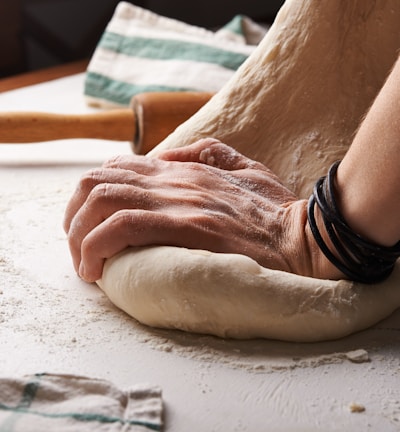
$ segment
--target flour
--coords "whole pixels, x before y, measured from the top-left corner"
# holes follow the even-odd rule
[[[141,324],[111,304],[109,300],[96,286],[85,284],[74,274],[70,260],[66,239],[61,227],[65,206],[82,171],[80,167],[74,176],[59,169],[56,178],[52,171],[40,171],[40,181],[31,181],[39,171],[29,169],[23,176],[20,171],[10,181],[8,175],[0,179],[9,187],[2,192],[2,227],[0,231],[0,311],[1,328],[0,341],[4,349],[27,345],[41,352],[43,356],[63,356],[63,362],[70,362],[91,354],[93,347],[117,344],[129,353],[129,349],[150,350],[170,358],[184,358],[198,366],[209,367],[219,365],[234,370],[242,370],[252,374],[278,373],[297,369],[312,370],[329,365],[352,364],[347,353],[359,349],[364,350],[370,358],[370,367],[378,367],[381,361],[375,352],[392,342],[398,333],[399,314],[388,320],[362,333],[337,341],[307,344],[289,343],[258,339],[243,341],[223,339],[217,337],[171,330],[154,329]],[[385,357],[386,364],[394,354],[389,352]],[[8,334],[14,337],[1,338]]]
[[[10,330],[15,333],[28,334],[37,344],[45,346],[53,353],[62,348],[73,353],[81,353],[100,342],[125,341],[131,345],[134,341],[152,350],[163,352],[168,355],[187,358],[198,364],[220,364],[232,369],[241,369],[253,373],[269,373],[302,368],[316,368],[324,365],[341,363],[349,360],[346,348],[355,346],[352,341],[335,342],[331,344],[292,344],[263,340],[241,341],[227,340],[205,335],[197,335],[176,331],[153,329],[142,325],[112,305],[102,293],[92,287],[86,292],[58,290],[55,286],[34,283],[25,270],[18,268],[4,258],[0,265],[0,276],[3,283],[3,294],[0,299],[0,320],[3,331]],[[70,314],[71,300],[74,304],[75,315]],[[32,318],[31,310],[37,311]],[[98,333],[99,324],[103,331]],[[369,346],[371,342],[365,342],[365,346]],[[71,299],[72,293],[77,299]],[[75,334],[79,327],[79,335]]]

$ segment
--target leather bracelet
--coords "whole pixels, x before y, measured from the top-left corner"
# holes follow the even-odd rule
[[[392,272],[396,261],[400,256],[400,242],[391,247],[382,246],[368,240],[353,231],[348,225],[339,210],[335,199],[334,180],[340,160],[331,166],[327,176],[321,177],[316,183],[308,203],[307,213],[309,225],[315,240],[321,250],[331,263],[352,280],[369,284],[377,283],[386,279]],[[337,254],[331,251],[323,239],[318,228],[315,218],[315,204],[319,207],[326,230]]]

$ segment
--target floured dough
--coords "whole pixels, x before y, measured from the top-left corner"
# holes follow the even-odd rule
[[[156,156],[160,150],[189,144],[200,138],[211,136],[231,145],[244,154],[265,164],[302,198],[308,197],[317,178],[326,173],[329,165],[344,155],[363,116],[378,92],[396,59],[400,41],[400,3],[396,0],[356,0],[352,1],[310,0],[288,0],[279,13],[272,27],[260,45],[219,93],[195,115],[182,125],[151,153]],[[264,268],[251,259],[242,255],[218,254],[172,247],[153,247],[127,250],[107,261],[99,285],[116,305],[143,323],[148,325],[237,338],[263,337],[293,341],[316,341],[341,337],[369,326],[385,317],[400,306],[400,276],[399,261],[391,277],[380,285],[370,286],[344,281],[319,280]]]
[[[222,254],[166,246],[129,249],[108,260],[105,267],[103,277],[99,284],[114,304],[141,322],[150,326],[183,330],[232,338],[269,338],[290,341],[311,342],[338,338],[368,327],[387,316],[400,306],[400,264],[389,279],[384,284],[367,286],[347,281],[332,281],[310,278],[264,268],[249,257],[236,254]]]

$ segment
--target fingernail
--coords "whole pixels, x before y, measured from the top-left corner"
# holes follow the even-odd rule
[[[85,267],[82,261],[81,262],[79,266],[79,270],[78,272],[80,277],[85,280],[85,276],[86,270],[85,272]]]

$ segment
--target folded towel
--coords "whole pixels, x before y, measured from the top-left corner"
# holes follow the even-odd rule
[[[84,92],[90,105],[107,107],[128,105],[132,97],[137,93],[156,91],[196,91],[217,92],[251,53],[266,33],[266,29],[244,16],[237,16],[223,28],[216,32],[211,31],[162,16],[125,2],[120,2],[117,7],[113,16],[96,48],[88,67],[85,82]]]
[[[60,432],[75,431],[120,431],[129,432],[162,431],[162,409],[161,390],[157,387],[146,385],[137,385],[123,392],[108,381],[70,375],[37,374],[32,376],[25,376],[21,378],[0,378],[0,432],[42,432],[55,431]]]

